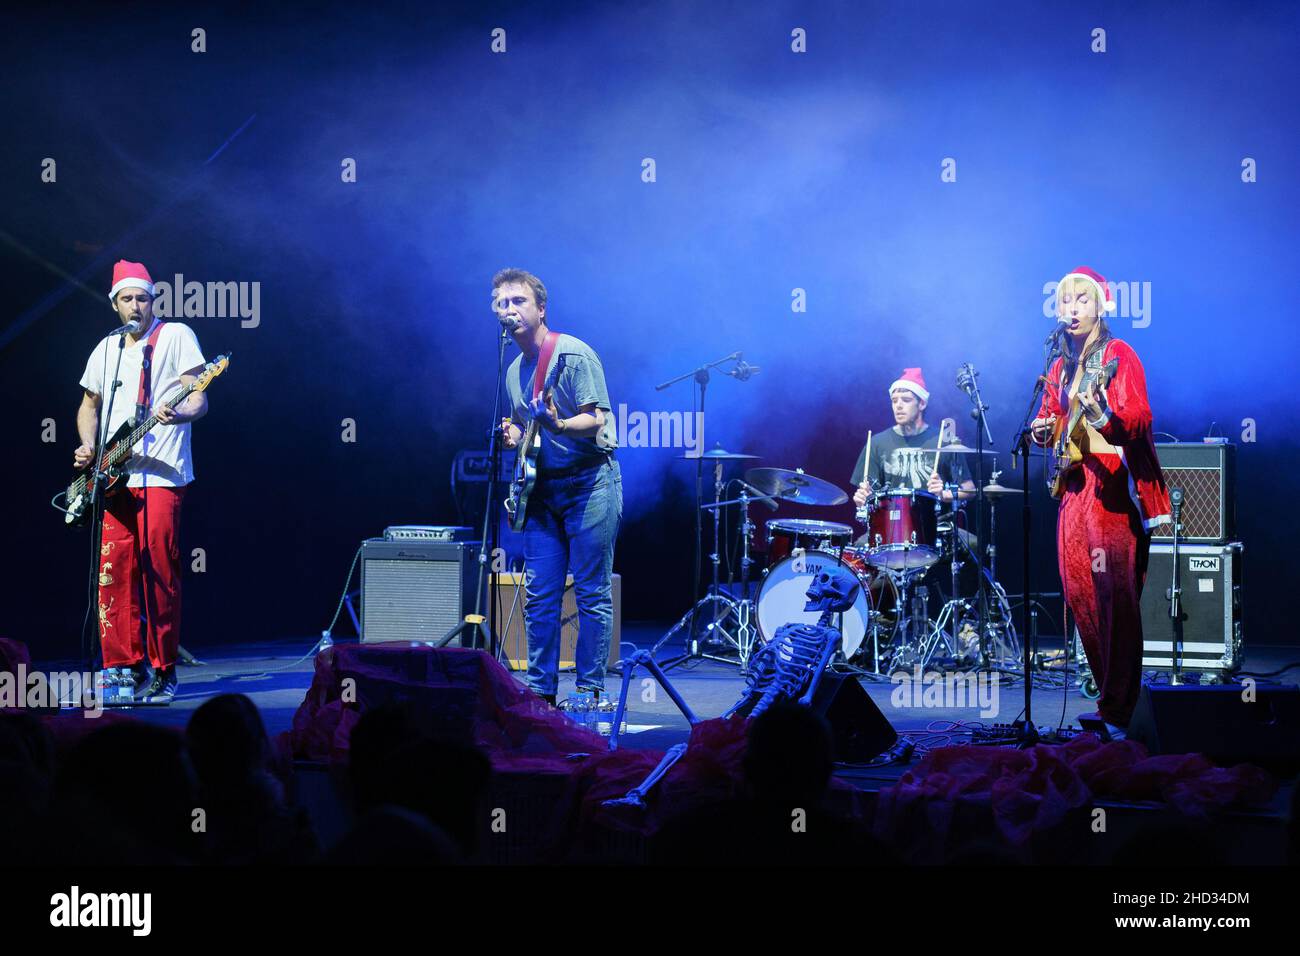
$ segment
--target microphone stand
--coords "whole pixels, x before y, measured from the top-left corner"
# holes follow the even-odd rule
[[[511,330],[502,324],[498,345],[498,365],[494,395],[492,425],[489,432],[489,455],[490,469],[487,484],[483,529],[480,540],[474,611],[444,635],[434,646],[442,649],[459,636],[462,647],[480,647],[480,638],[485,649],[495,657],[498,650],[498,640],[496,634],[495,601],[498,585],[498,572],[494,565],[489,572],[489,562],[496,553],[500,503],[497,492],[501,458],[501,398],[504,382],[504,357]],[[488,603],[488,616],[486,620],[482,612],[485,573],[487,574],[492,596]],[[471,643],[466,643],[466,634],[471,636]]]
[[[1179,554],[1179,539],[1181,508],[1183,501],[1183,490],[1179,487],[1170,489],[1172,517],[1172,580],[1169,592],[1170,614],[1172,629],[1171,654],[1172,671],[1170,683],[1176,686],[1184,683],[1182,673],[1183,639],[1183,618],[1181,606],[1181,584]]]
[[[970,413],[976,424],[976,459],[975,463],[976,479],[976,555],[980,630],[979,634],[980,664],[981,669],[991,669],[988,634],[988,597],[985,576],[983,450],[986,433],[991,446],[993,441],[986,417],[988,406],[983,403],[979,390],[976,371],[968,363],[964,368],[967,394],[974,406]],[[955,501],[958,493],[954,492]]]
[[[1059,336],[1063,327],[1059,322],[1058,327],[1049,337],[1044,347],[1046,357],[1042,373],[1036,379],[1034,389],[1012,443],[1013,458],[1019,458],[1023,488],[1022,533],[1023,582],[1022,589],[1022,634],[1029,635],[1031,631],[1031,539],[1032,515],[1029,468],[1031,437],[1031,423],[1041,402],[1052,363],[1060,354]],[[1027,639],[1022,642],[1022,661],[1024,684],[1024,720],[1016,742],[1023,749],[1038,743],[1040,738],[1032,717],[1032,702],[1033,672],[1031,658],[1031,642]]]
[[[99,623],[99,608],[98,595],[100,556],[102,551],[105,504],[101,491],[107,477],[103,464],[104,447],[117,391],[122,384],[119,375],[127,333],[118,334],[118,354],[106,408],[98,423],[98,433],[91,472],[90,491],[91,522],[90,537],[92,551],[88,587],[89,612],[86,619]],[[93,651],[88,629],[83,624],[82,637],[83,660],[88,661],[91,669],[99,670],[103,662],[101,639],[99,651]]]

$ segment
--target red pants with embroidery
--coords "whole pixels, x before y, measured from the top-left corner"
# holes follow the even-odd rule
[[[179,540],[179,518],[185,487],[127,488],[107,498],[101,547],[99,582],[99,621],[104,668],[138,665],[147,655],[154,668],[174,666],[178,656],[181,603],[181,578]]]
[[[1127,727],[1140,691],[1143,642],[1140,599],[1148,567],[1150,541],[1129,491],[1129,473],[1117,454],[1089,454],[1067,480],[1059,511],[1057,539],[1059,568],[1066,600],[1075,620],[1092,673],[1100,691],[1098,714],[1109,723]]]

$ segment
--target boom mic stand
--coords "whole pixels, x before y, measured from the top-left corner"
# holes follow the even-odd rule
[[[687,639],[687,652],[672,661],[672,667],[688,659],[706,657],[699,650],[696,635],[696,616],[703,599],[700,594],[702,563],[702,531],[704,449],[705,445],[703,431],[705,399],[710,376],[710,370],[728,362],[737,362],[737,369],[724,373],[741,380],[747,380],[754,368],[746,365],[742,352],[738,351],[657,385],[654,391],[662,391],[691,377],[699,388],[693,404],[697,410],[699,425],[697,439],[700,455],[696,463],[694,573],[692,595],[693,601],[689,616]],[[666,634],[655,646],[656,650],[670,636]],[[715,625],[718,619],[715,607]],[[714,520],[719,520],[715,511]],[[669,634],[676,630],[675,626]]]
[[[453,640],[460,636],[462,646],[480,647],[480,638],[485,649],[495,657],[498,649],[495,625],[495,596],[497,592],[497,571],[494,565],[488,572],[490,559],[496,553],[500,502],[497,491],[501,457],[501,399],[505,373],[504,358],[507,344],[510,339],[510,330],[502,324],[498,345],[498,367],[495,386],[492,423],[489,433],[489,457],[490,469],[487,483],[483,530],[480,541],[474,612],[465,616],[462,622],[451,629],[434,645],[439,648],[445,647]],[[485,574],[488,574],[493,598],[489,602],[487,619],[482,613]],[[465,634],[471,635],[472,644],[466,645]]]
[[[958,385],[969,397],[973,405],[970,413],[976,424],[976,459],[975,464],[976,482],[976,545],[975,552],[979,590],[979,644],[981,669],[990,669],[989,644],[988,596],[985,578],[984,545],[984,504],[983,455],[984,441],[986,434],[991,447],[993,441],[986,417],[988,407],[982,400],[978,384],[978,373],[970,363],[964,363],[958,371]],[[958,493],[954,491],[954,512]]]

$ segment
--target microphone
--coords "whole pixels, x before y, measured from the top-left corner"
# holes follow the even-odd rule
[[[1070,323],[1069,319],[1062,317],[1057,317],[1056,321],[1056,325],[1053,330],[1045,340],[1044,345],[1051,345],[1059,336]]]
[[[516,330],[520,324],[518,319],[503,315],[499,319],[500,324],[506,329],[510,331]]]
[[[132,320],[124,325],[112,331],[109,336],[132,334],[140,331],[142,327],[140,321]]]
[[[726,374],[740,381],[746,381],[759,372],[760,368],[758,366],[750,365],[743,360],[742,353],[735,353],[736,368],[729,370]]]
[[[967,395],[973,397],[972,393],[975,387],[975,380],[978,374],[970,363],[964,363],[958,368],[956,383],[958,388],[967,393]]]

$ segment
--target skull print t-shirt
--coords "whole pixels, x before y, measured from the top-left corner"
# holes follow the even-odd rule
[[[940,429],[928,425],[917,434],[905,436],[895,427],[873,436],[871,443],[871,458],[869,476],[873,489],[925,490],[934,467]],[[961,455],[944,452],[939,458],[939,475],[945,484],[962,483],[970,477]],[[865,466],[866,445],[864,444],[851,479],[853,486],[861,485]]]

